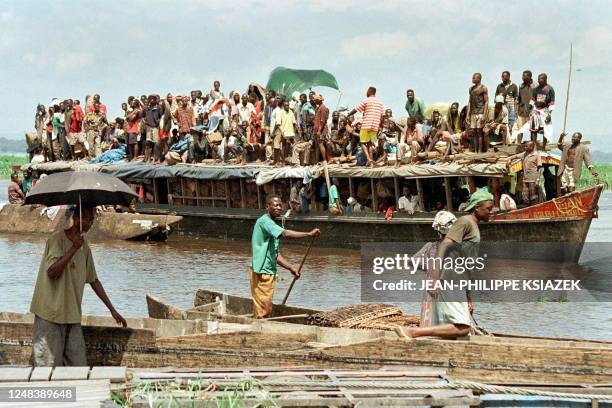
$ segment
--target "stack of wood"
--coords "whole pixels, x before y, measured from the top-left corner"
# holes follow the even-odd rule
[[[308,318],[309,324],[318,326],[333,327],[371,329],[392,330],[396,325],[418,326],[419,320],[418,316],[409,316],[403,315],[401,309],[398,307],[386,304],[357,304],[339,308],[328,312],[323,312],[312,315]]]

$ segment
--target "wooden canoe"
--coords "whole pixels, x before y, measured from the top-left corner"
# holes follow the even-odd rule
[[[103,212],[97,216],[95,221],[87,236],[90,241],[95,242],[110,240],[150,240],[161,241],[165,240],[172,229],[182,220],[182,216]],[[59,208],[57,212],[52,219],[42,211],[46,208],[42,206],[18,205],[5,204],[0,211],[0,233],[49,234],[66,226],[69,221],[67,208]]]
[[[195,306],[185,310],[165,302],[149,294],[146,295],[149,318],[163,319],[188,320],[192,319],[215,320],[226,322],[247,324],[253,321],[252,306],[251,298],[232,295],[206,289],[199,289],[194,302]],[[318,310],[286,305],[277,304],[273,305],[273,316],[265,320],[283,321],[298,324],[306,324],[307,316],[320,312]]]
[[[111,317],[85,317],[83,329],[90,365],[117,365],[146,368],[172,366],[181,368],[262,367],[291,367],[371,369],[412,365],[446,368],[453,378],[503,384],[526,384],[531,383],[563,385],[588,384],[609,384],[612,373],[612,342],[545,338],[495,337],[474,337],[454,341],[425,338],[406,341],[389,332],[310,326],[269,321],[255,321],[249,324],[238,324],[198,320],[128,319],[129,328],[116,327]],[[0,364],[27,365],[31,354],[32,314],[0,313]]]

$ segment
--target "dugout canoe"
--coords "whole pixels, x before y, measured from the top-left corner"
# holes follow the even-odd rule
[[[239,324],[198,320],[163,320],[144,318],[128,318],[128,328],[117,327],[111,317],[83,317],[83,327],[89,364],[99,366],[120,366],[147,368],[172,366],[181,368],[262,367],[290,367],[371,369],[412,365],[435,367],[445,367],[454,378],[501,384],[549,384],[560,385],[593,384],[609,384],[612,373],[612,342],[569,339],[476,336],[455,341],[424,338],[406,341],[389,332],[310,326],[267,321]],[[31,353],[32,314],[0,313],[0,365],[28,365]]]
[[[127,213],[103,212],[97,215],[94,223],[87,236],[90,241],[95,242],[109,240],[164,241],[182,219],[182,216],[168,215],[134,214]],[[0,211],[0,233],[49,234],[69,224],[69,211],[65,208],[55,208],[53,214],[49,215],[49,209],[43,206],[5,204]]]

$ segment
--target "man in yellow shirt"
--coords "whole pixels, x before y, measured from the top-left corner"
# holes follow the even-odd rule
[[[275,164],[282,166],[284,163],[284,159],[286,155],[291,153],[292,148],[296,134],[298,134],[297,122],[294,113],[290,108],[288,100],[283,103],[283,108],[278,115],[275,125],[279,131],[276,131],[274,143],[275,155],[279,156],[275,160]],[[280,136],[283,138],[279,140]]]
[[[81,304],[85,284],[89,283],[96,294],[108,308],[115,320],[124,327],[128,326],[125,319],[115,310],[97,276],[90,248],[84,234],[92,227],[96,208],[82,207],[81,222],[78,208],[74,211],[70,228],[53,233],[47,241],[40,267],[30,309],[35,315],[33,330],[33,365],[38,366],[87,366],[86,348],[81,327]]]

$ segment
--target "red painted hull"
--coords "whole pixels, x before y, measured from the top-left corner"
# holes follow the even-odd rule
[[[574,217],[591,219],[597,216],[597,206],[599,198],[604,187],[603,185],[599,185],[580,191],[571,193],[561,197],[532,206],[503,213],[492,216],[489,220],[493,222],[511,220],[515,221],[538,220],[548,220],[574,218]]]

